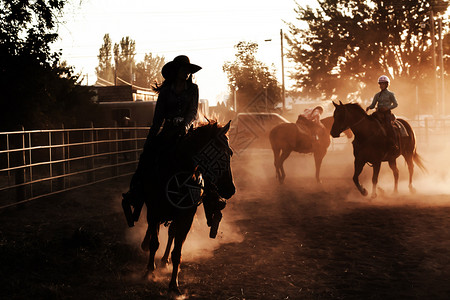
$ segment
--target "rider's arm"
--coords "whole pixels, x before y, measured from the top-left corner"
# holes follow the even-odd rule
[[[193,89],[192,94],[192,99],[189,99],[191,102],[188,107],[185,117],[184,122],[185,127],[189,126],[195,119],[197,115],[198,108],[199,96],[198,86],[195,84],[193,84],[192,89]]]
[[[371,105],[366,108],[366,110],[370,109],[374,109],[378,100],[378,96],[377,98],[378,92],[374,97],[372,102]]]
[[[394,93],[391,92],[390,97],[390,107],[388,108],[392,109],[396,108],[398,105],[398,103],[395,97]]]
[[[155,109],[152,126],[151,127],[148,135],[149,137],[153,137],[157,135],[162,124],[164,119],[164,112],[165,106],[164,108],[165,100],[164,102],[165,92],[163,91],[162,90],[158,97],[156,104]]]

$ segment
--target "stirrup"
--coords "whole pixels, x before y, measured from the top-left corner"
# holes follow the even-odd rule
[[[128,198],[129,196],[129,194],[127,193],[123,193],[125,194],[122,194],[123,199],[122,200],[122,206],[127,223],[129,227],[133,227],[134,225],[134,220],[130,202]]]

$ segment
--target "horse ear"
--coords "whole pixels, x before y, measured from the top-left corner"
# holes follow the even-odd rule
[[[340,105],[343,105],[343,103],[339,100]]]
[[[339,104],[336,104],[333,100],[332,102],[335,107],[339,106],[337,105]]]
[[[231,121],[231,119],[223,128],[226,134],[226,131],[227,133],[230,128]]]

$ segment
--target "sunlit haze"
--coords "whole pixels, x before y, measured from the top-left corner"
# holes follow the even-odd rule
[[[291,0],[270,1],[253,0],[239,1],[235,0],[219,1],[196,0],[192,1],[171,0],[165,1],[147,1],[131,0],[127,1],[107,0],[86,0],[78,1],[72,0],[66,7],[59,26],[59,40],[54,46],[55,50],[62,49],[62,58],[84,77],[82,84],[94,84],[96,80],[95,68],[98,64],[97,56],[105,34],[109,33],[113,44],[118,43],[122,37],[128,36],[136,42],[136,62],[141,61],[146,53],[163,56],[169,61],[179,54],[188,55],[193,63],[200,65],[203,69],[197,73],[195,79],[200,89],[200,98],[209,100],[210,106],[222,100],[227,91],[227,78],[222,69],[224,62],[234,60],[236,51],[234,47],[239,41],[255,42],[259,44],[257,58],[270,67],[274,65],[277,71],[277,78],[281,83],[281,49],[280,30],[287,32],[286,22],[295,22],[295,2]],[[285,78],[292,67],[285,58]],[[300,2],[304,5],[316,3],[312,0]]]

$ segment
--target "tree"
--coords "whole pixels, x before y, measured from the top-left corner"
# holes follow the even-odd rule
[[[146,88],[151,88],[155,82],[161,83],[164,80],[161,74],[161,70],[165,63],[165,59],[164,56],[159,56],[157,55],[153,56],[151,52],[147,54],[145,54],[144,61],[137,63],[135,70],[135,85]]]
[[[78,79],[71,68],[60,62],[60,53],[53,53],[50,49],[50,45],[57,39],[56,28],[56,18],[61,12],[66,1],[60,0],[16,1],[0,0],[0,88],[1,92],[0,103],[0,130],[18,130],[21,124],[26,128],[41,128],[59,126],[62,121],[73,121],[77,116],[80,118],[88,114],[80,113],[89,96],[89,92],[80,90],[75,87]]]
[[[114,67],[112,64],[112,43],[109,34],[105,34],[103,38],[103,43],[99,51],[98,59],[100,64],[96,68],[96,73],[97,77],[107,81],[113,83],[115,79],[114,72]]]
[[[429,84],[434,77],[431,60],[430,26],[422,26],[429,23],[429,11],[436,13],[445,11],[448,6],[448,1],[373,0],[369,1],[343,0],[318,0],[319,8],[315,9],[298,5],[295,11],[298,15],[297,19],[307,26],[303,28],[297,27],[293,23],[289,23],[289,33],[286,37],[290,50],[287,56],[296,63],[296,72],[290,76],[298,82],[295,87],[307,97],[327,99],[337,98],[341,100],[370,99],[378,88],[374,86],[379,75],[385,74],[391,77],[397,94],[402,94],[402,103],[406,108],[409,101],[415,101],[415,86],[418,85],[421,91],[429,90]]]
[[[132,76],[135,67],[135,63],[134,59],[136,54],[135,49],[135,41],[131,39],[127,36],[127,37],[122,38],[119,44],[116,43],[114,46],[114,56],[116,72],[117,77],[131,84],[133,83],[133,76]],[[119,85],[125,82],[118,80],[117,84]]]
[[[238,50],[235,55],[236,59],[234,62],[225,62],[223,69],[227,74],[230,88],[232,91],[236,90],[237,104],[237,111],[257,111],[261,110],[261,102],[264,102],[263,106],[267,103],[268,110],[273,111],[276,107],[278,103],[281,103],[281,90],[274,75],[274,71],[269,71],[269,68],[255,58],[258,48],[258,44],[251,42],[240,42],[234,47]]]

